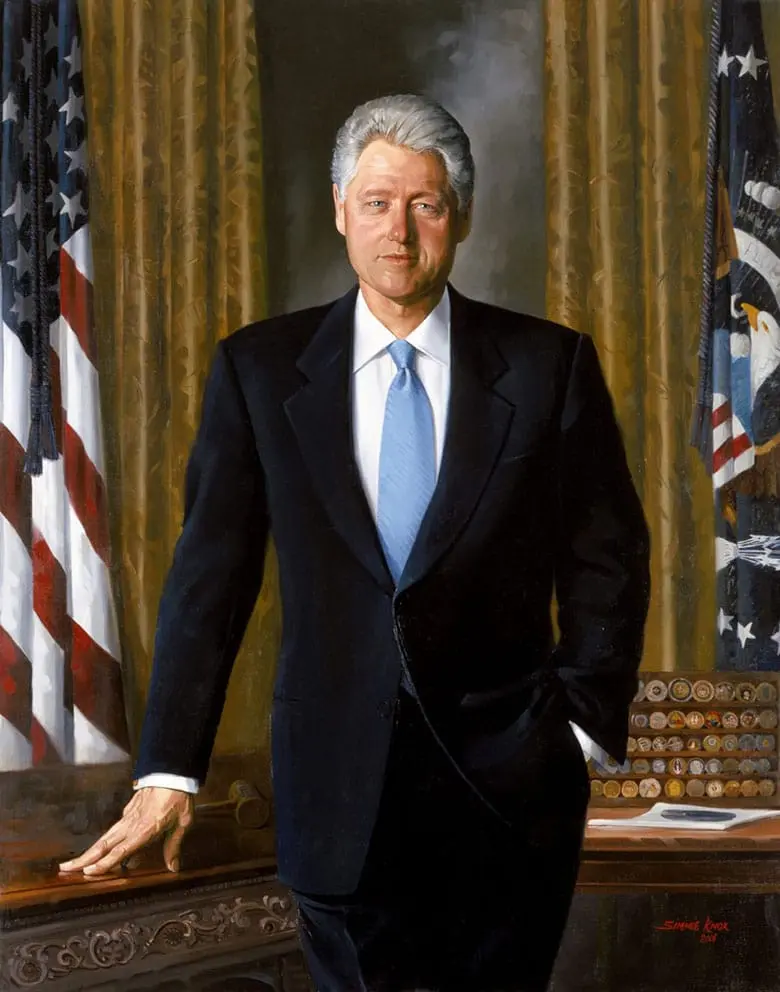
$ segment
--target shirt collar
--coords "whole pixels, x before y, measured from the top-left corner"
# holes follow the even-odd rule
[[[442,298],[437,305],[414,331],[409,334],[406,340],[422,353],[448,368],[450,360],[450,300],[448,288],[445,288]],[[382,352],[397,339],[394,335],[370,310],[360,290],[356,299],[354,323],[353,373],[357,371]]]

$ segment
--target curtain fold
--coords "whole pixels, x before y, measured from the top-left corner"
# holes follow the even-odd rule
[[[648,517],[652,540],[652,596],[642,668],[659,670],[710,669],[714,666],[714,575],[711,483],[688,442],[696,378],[704,198],[707,76],[706,45],[709,3],[697,0],[546,0],[545,95],[548,236],[547,315],[594,337],[615,402],[631,466]]]
[[[93,229],[96,328],[101,340],[104,417],[116,557],[115,578],[120,600],[120,620],[135,730],[139,727],[151,665],[156,614],[163,583],[182,522],[184,471],[198,421],[204,382],[217,341],[242,325],[266,315],[266,253],[264,237],[260,95],[253,2],[214,3],[205,0],[81,0],[87,104],[92,133]],[[230,688],[216,747],[218,752],[267,748],[267,723],[279,629],[279,608],[274,554],[270,551],[265,583]]]

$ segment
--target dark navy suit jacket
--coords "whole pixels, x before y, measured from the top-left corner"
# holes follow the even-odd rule
[[[635,690],[649,590],[647,530],[594,346],[588,337],[543,320],[470,300],[451,289],[452,378],[447,432],[437,486],[397,589],[387,569],[353,455],[350,386],[355,288],[335,303],[263,321],[239,330],[218,345],[205,392],[201,422],[187,469],[184,523],[160,604],[154,662],[136,775],[162,771],[204,779],[232,665],[261,584],[267,538],[272,533],[278,556],[284,626],[272,709],[272,767],[280,879],[303,892],[351,892],[359,878],[378,806],[401,677],[405,670],[433,734],[465,781],[495,813],[508,821],[533,814],[534,804],[551,785],[545,778],[544,755],[549,744],[565,740],[572,782],[586,790],[585,764],[568,722],[572,719],[619,761],[625,758],[628,707]],[[555,587],[561,636],[554,644],[549,604]]]

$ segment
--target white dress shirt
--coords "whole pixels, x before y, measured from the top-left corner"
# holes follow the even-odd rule
[[[353,444],[356,463],[370,509],[375,520],[377,515],[380,449],[387,393],[398,368],[387,349],[396,339],[395,335],[378,320],[369,309],[363,295],[359,291],[355,307],[352,395]],[[416,350],[415,370],[427,392],[433,413],[437,477],[441,465],[450,396],[450,294],[445,290],[442,299],[434,309],[406,339]],[[197,793],[198,780],[161,773],[154,773],[139,779],[135,787],[161,786]],[[604,752],[577,724],[570,724],[585,754],[603,763],[606,759]]]

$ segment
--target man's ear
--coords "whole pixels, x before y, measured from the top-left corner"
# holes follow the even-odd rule
[[[463,242],[468,236],[471,230],[473,211],[473,199],[462,212],[460,210],[459,220],[458,243]]]
[[[337,186],[334,182],[332,186],[332,192],[334,204],[335,218],[335,222],[338,232],[345,236],[345,217],[344,219],[345,206],[344,201],[341,200]]]

